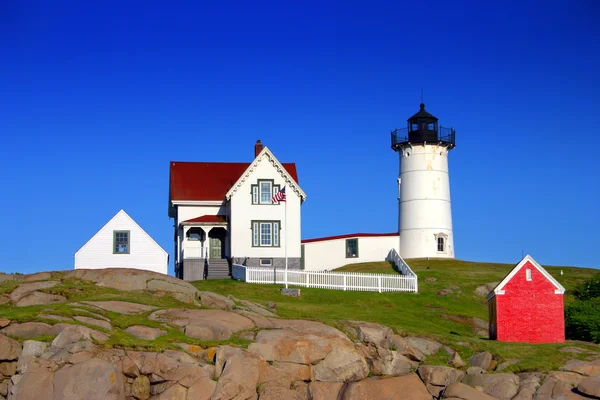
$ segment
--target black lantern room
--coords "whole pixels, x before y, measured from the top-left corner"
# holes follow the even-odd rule
[[[438,118],[437,118],[425,110],[425,105],[421,102],[419,111],[407,120],[408,123],[407,128],[400,128],[392,131],[392,147],[395,151],[400,147],[406,144],[423,144],[427,143],[434,144],[445,144],[452,148],[455,146],[455,131],[451,128],[445,128],[438,125]]]

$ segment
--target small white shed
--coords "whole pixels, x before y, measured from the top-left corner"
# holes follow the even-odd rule
[[[168,253],[133,220],[124,210],[121,210],[107,223],[86,243],[75,253],[75,269],[129,268],[147,270],[164,274],[168,274]]]

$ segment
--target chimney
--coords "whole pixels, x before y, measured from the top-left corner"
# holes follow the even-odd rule
[[[259,153],[263,150],[263,145],[260,140],[257,140],[256,144],[255,145],[255,158],[257,157]]]

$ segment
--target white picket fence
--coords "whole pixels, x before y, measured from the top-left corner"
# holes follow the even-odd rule
[[[400,292],[418,292],[417,275],[406,265],[411,275],[347,273],[316,271],[287,270],[287,285],[317,288],[334,289],[348,291]],[[250,283],[267,284],[286,284],[286,271],[281,269],[249,267],[233,264],[232,269],[232,278]]]

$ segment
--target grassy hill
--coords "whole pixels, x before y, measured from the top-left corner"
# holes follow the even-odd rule
[[[574,358],[574,354],[558,351],[561,347],[572,346],[574,343],[538,345],[495,342],[475,333],[476,318],[488,321],[487,299],[473,293],[477,286],[487,283],[500,281],[515,265],[471,262],[456,260],[435,260],[415,259],[406,261],[419,276],[419,293],[388,293],[348,292],[333,290],[303,288],[301,298],[284,297],[279,293],[280,286],[251,284],[226,280],[220,281],[201,281],[194,284],[197,288],[260,302],[275,301],[280,317],[318,320],[339,327],[341,320],[360,320],[374,322],[389,326],[402,335],[415,335],[433,338],[458,350],[465,359],[476,352],[488,350],[501,360],[521,360],[509,369],[515,371],[547,371],[559,368],[566,360]],[[566,302],[572,301],[569,292],[577,283],[590,277],[598,270],[570,267],[544,267],[567,289]],[[337,271],[383,273],[395,273],[388,262],[356,264],[343,267]],[[441,352],[430,362],[444,364],[448,361],[445,353]],[[451,289],[453,293],[443,296],[436,294],[443,289]],[[591,346],[597,350],[597,346],[578,343],[579,347]],[[435,282],[426,282],[426,278],[435,278]]]

